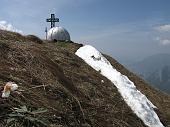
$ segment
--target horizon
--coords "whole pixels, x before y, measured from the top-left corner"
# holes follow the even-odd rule
[[[126,1],[120,0],[108,0],[107,2],[103,0],[89,0],[85,1],[71,0],[61,0],[57,1],[53,0],[48,1],[42,0],[32,0],[28,1],[24,0],[13,0],[9,1],[5,0],[2,0],[0,5],[1,9],[0,14],[0,26],[6,25],[10,29],[15,29],[17,33],[23,31],[23,34],[33,34],[43,39],[45,38],[45,27],[50,28],[50,23],[45,22],[47,18],[49,18],[51,13],[55,13],[56,17],[60,19],[60,23],[56,23],[56,26],[61,26],[67,29],[71,36],[71,40],[75,42],[92,45],[104,53],[106,53],[117,59],[121,61],[135,61],[155,54],[166,53],[170,54],[170,11],[169,4],[170,6],[170,1],[154,0],[145,0],[141,1],[131,0]]]

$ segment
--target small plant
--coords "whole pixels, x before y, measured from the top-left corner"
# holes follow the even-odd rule
[[[36,127],[44,127],[48,126],[48,121],[47,119],[42,117],[40,114],[47,112],[47,110],[42,108],[38,108],[37,110],[32,110],[34,111],[29,110],[26,106],[22,106],[19,108],[14,108],[12,113],[11,113],[8,115],[7,124],[8,127],[16,127],[20,126],[29,127],[31,126]]]
[[[69,44],[68,43],[64,41],[59,41],[61,42],[57,42],[57,46],[61,47],[65,47]]]

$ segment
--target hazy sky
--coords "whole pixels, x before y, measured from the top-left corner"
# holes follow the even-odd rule
[[[0,0],[0,25],[7,24],[9,23],[19,30],[22,30],[24,34],[34,34],[42,38],[46,37],[44,31],[46,26],[50,27],[50,24],[45,22],[46,18],[50,17],[50,13],[55,13],[60,20],[57,24],[66,28],[69,32],[73,41],[85,44],[90,44],[101,50],[105,53],[112,55],[114,57],[125,60],[134,60],[138,59],[155,54],[160,53],[170,53],[170,0]]]

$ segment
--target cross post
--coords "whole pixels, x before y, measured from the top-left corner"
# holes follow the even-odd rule
[[[46,36],[46,41],[47,39],[47,33],[48,31],[46,26],[45,30]]]
[[[46,22],[51,22],[51,28],[55,27],[55,22],[59,22],[59,19],[57,18],[55,18],[55,14],[51,14],[51,18],[46,19]]]

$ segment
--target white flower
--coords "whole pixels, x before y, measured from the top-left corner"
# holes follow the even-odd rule
[[[9,97],[10,93],[13,91],[17,90],[18,89],[18,85],[16,83],[12,82],[7,82],[5,86],[4,85],[4,89],[2,93],[2,98],[6,98]]]

